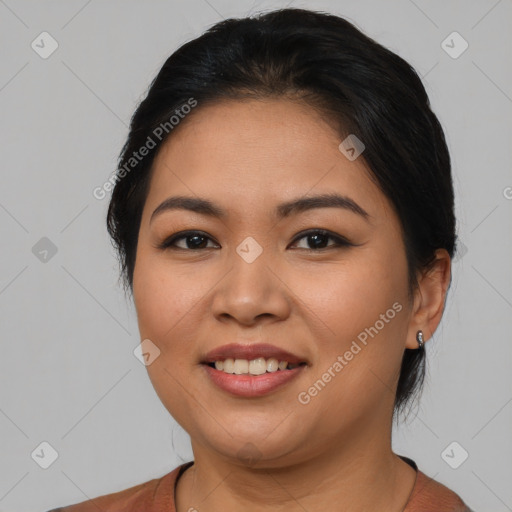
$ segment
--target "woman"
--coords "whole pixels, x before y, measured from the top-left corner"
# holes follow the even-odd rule
[[[126,287],[134,296],[141,338],[141,353],[153,385],[164,406],[191,437],[194,459],[163,476],[135,487],[57,510],[63,511],[215,511],[334,510],[398,512],[469,511],[460,496],[423,474],[412,460],[392,452],[391,444],[392,421],[419,392],[424,376],[425,346],[440,323],[451,278],[450,268],[456,242],[450,160],[442,130],[418,76],[406,62],[337,16],[286,8],[253,18],[225,20],[176,51],[165,63],[133,117],[108,212],[108,230],[118,250]]]

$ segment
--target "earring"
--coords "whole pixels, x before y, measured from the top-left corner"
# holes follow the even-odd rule
[[[418,330],[416,335],[416,339],[418,343],[418,347],[419,349],[423,348],[424,344],[423,336],[423,332],[420,330]]]

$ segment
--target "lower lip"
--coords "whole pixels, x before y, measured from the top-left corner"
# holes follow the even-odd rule
[[[207,365],[203,365],[211,380],[220,388],[234,395],[244,397],[258,397],[263,396],[285,385],[298,376],[305,366],[302,365],[290,370],[279,370],[275,372],[269,372],[257,376],[230,374],[220,371]]]

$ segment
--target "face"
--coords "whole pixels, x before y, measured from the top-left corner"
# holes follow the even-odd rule
[[[193,449],[235,463],[247,449],[257,452],[253,458],[275,467],[366,443],[387,439],[400,365],[408,334],[412,308],[408,298],[407,264],[400,223],[387,199],[370,178],[362,155],[351,162],[338,148],[342,139],[312,108],[286,100],[224,102],[197,108],[175,131],[158,153],[141,221],[133,281],[133,292],[141,337],[161,352],[147,368],[152,384],[165,407],[191,436]],[[212,375],[222,373],[221,382],[255,379],[277,382],[274,371],[257,377],[227,375],[204,364],[209,352],[227,344],[252,345],[265,343],[295,355],[302,364],[297,370],[277,370],[294,373],[281,386],[264,388],[260,394],[244,395],[222,387]],[[176,205],[154,211],[173,195],[209,201],[216,211]],[[308,201],[284,208],[282,204],[327,195],[343,198],[329,203]]]

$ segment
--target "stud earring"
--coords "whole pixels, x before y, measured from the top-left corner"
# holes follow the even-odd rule
[[[418,330],[416,335],[416,339],[418,343],[418,347],[419,349],[423,348],[424,344],[423,333],[421,330]]]

